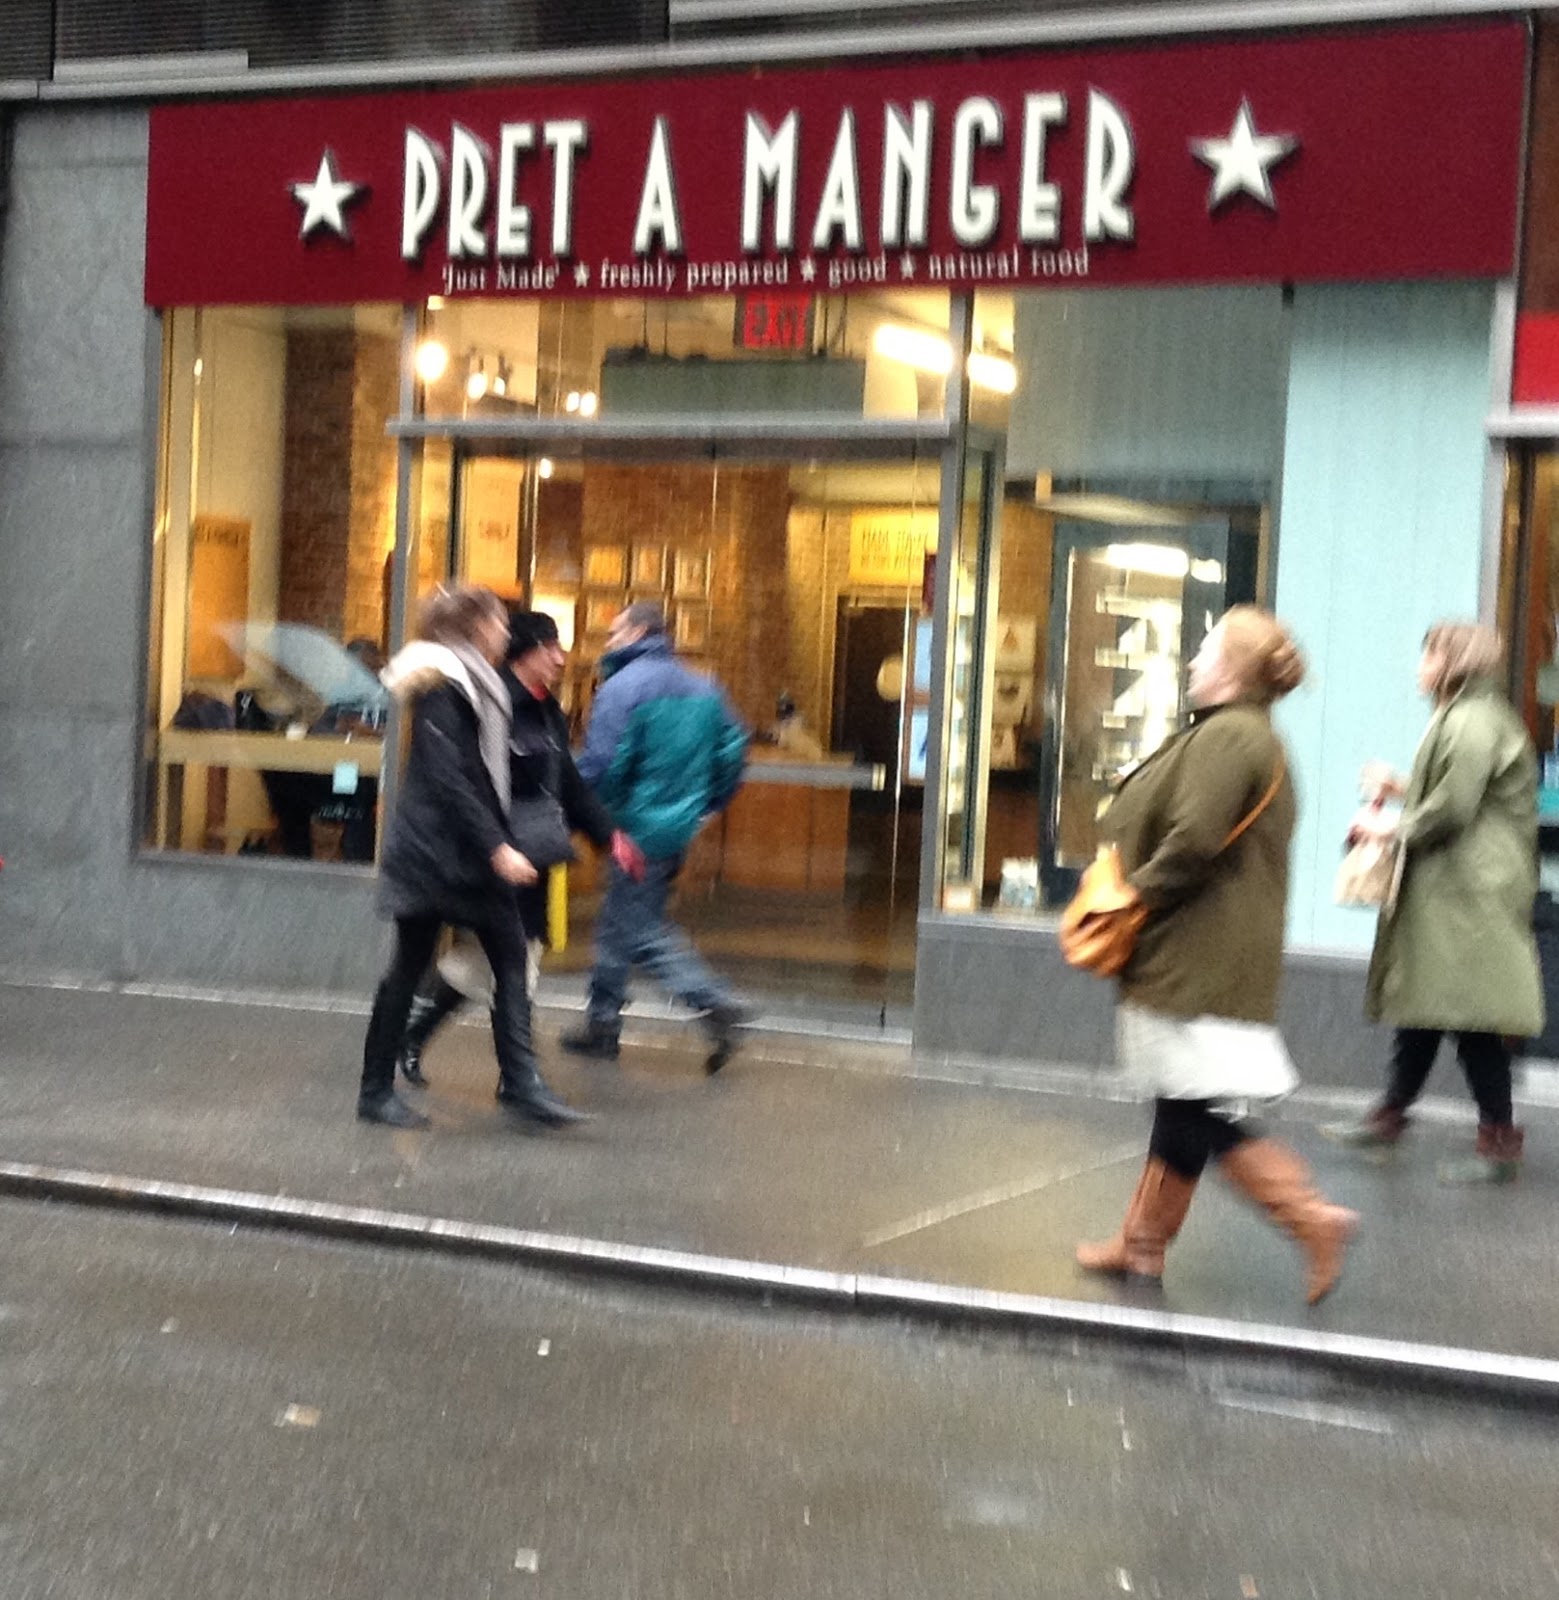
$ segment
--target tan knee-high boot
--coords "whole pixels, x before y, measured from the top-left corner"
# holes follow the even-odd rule
[[[1222,1166],[1233,1185],[1266,1210],[1273,1221],[1293,1237],[1305,1254],[1307,1265],[1306,1299],[1312,1306],[1330,1292],[1340,1278],[1345,1252],[1360,1219],[1354,1211],[1328,1203],[1315,1187],[1309,1167],[1297,1153],[1273,1138],[1245,1139],[1222,1158]]]
[[[1180,1230],[1196,1187],[1196,1180],[1183,1178],[1156,1157],[1149,1157],[1118,1232],[1110,1241],[1079,1244],[1075,1258],[1085,1270],[1158,1279],[1162,1276],[1166,1248]]]

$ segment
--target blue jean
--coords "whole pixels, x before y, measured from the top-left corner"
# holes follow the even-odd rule
[[[667,915],[667,900],[683,859],[678,857],[647,861],[643,880],[637,883],[613,862],[596,925],[594,961],[588,1003],[588,1017],[593,1030],[617,1034],[631,969],[641,965],[675,997],[700,1013],[734,1005],[730,990],[705,963],[682,930]]]

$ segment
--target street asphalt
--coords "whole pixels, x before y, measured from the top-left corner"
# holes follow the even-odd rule
[[[1070,1260],[1074,1241],[1112,1230],[1134,1182],[1146,1137],[1144,1108],[1080,1093],[1036,1070],[1027,1089],[914,1076],[902,1055],[863,1044],[818,1045],[762,1034],[717,1078],[706,1078],[696,1029],[635,1027],[620,1065],[576,1062],[555,1050],[556,1013],[541,1023],[547,1072],[562,1093],[599,1114],[588,1127],[559,1133],[517,1134],[492,1104],[495,1071],[485,1028],[451,1027],[428,1052],[430,1130],[405,1135],[356,1122],[353,1111],[363,1020],[359,1010],[301,1009],[31,987],[0,987],[0,1159],[274,1194],[796,1266],[1176,1311],[1256,1323],[1559,1359],[1559,1287],[1555,1287],[1552,1214],[1559,1173],[1553,1115],[1531,1115],[1528,1170],[1520,1184],[1499,1190],[1444,1190],[1434,1183],[1434,1160],[1469,1143],[1472,1119],[1427,1121],[1389,1164],[1369,1163],[1330,1147],[1314,1131],[1315,1107],[1291,1105],[1278,1129],[1312,1158],[1326,1192],[1361,1211],[1365,1227],[1341,1288],[1315,1312],[1303,1307],[1298,1252],[1212,1178],[1204,1184],[1158,1294],[1081,1276]]]
[[[1179,1364],[1035,1349],[1024,1337],[964,1334],[618,1288],[568,1285],[513,1267],[70,1207],[0,1200],[0,1495],[0,1593],[8,1600],[786,1600],[1110,1600],[1529,1600],[1559,1591],[1553,1499],[1559,1456],[1551,1424],[1504,1408],[1353,1389],[1310,1376],[1264,1382],[1218,1362]]]

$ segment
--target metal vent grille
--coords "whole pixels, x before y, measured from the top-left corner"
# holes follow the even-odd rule
[[[0,0],[0,80],[36,80],[46,77],[51,69],[50,32],[51,0]]]
[[[667,36],[666,0],[379,0],[141,0],[133,6],[118,0],[55,0],[58,54],[62,62],[205,52],[246,52],[250,68],[293,67],[516,52],[589,45],[617,45],[663,41]],[[48,3],[35,7],[43,15],[46,40]],[[0,5],[13,8],[19,0],[0,0]]]

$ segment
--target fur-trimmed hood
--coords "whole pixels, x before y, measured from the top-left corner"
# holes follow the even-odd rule
[[[467,666],[449,646],[418,639],[407,644],[393,657],[380,674],[380,680],[395,699],[408,706],[424,695],[448,683],[453,683],[474,706],[477,700],[476,689]]]

